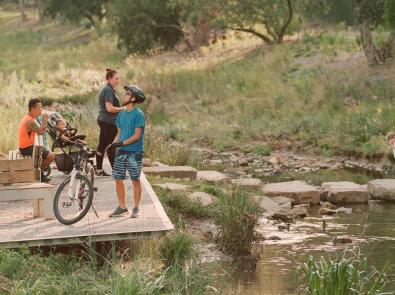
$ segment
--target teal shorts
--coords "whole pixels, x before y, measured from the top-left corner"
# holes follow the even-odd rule
[[[140,152],[130,152],[126,151],[118,150],[115,159],[113,169],[112,177],[116,180],[126,180],[126,171],[128,171],[131,180],[134,181],[140,178],[142,163],[142,158],[143,154]]]

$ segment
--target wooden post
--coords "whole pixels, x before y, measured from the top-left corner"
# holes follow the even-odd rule
[[[43,140],[43,136],[38,134],[36,134],[35,137],[32,158],[33,156],[33,162],[34,168],[36,172],[36,180],[41,181],[41,169],[42,157],[43,147],[44,149]]]

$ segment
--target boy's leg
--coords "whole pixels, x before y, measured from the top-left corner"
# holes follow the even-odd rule
[[[117,198],[118,196],[119,207],[123,209],[126,208],[125,197],[125,188],[123,180],[115,180],[116,188]]]
[[[140,153],[136,153],[131,155],[128,157],[128,163],[127,161],[128,166],[127,170],[128,170],[130,177],[133,183],[134,197],[134,205],[133,212],[131,217],[134,218],[138,217],[139,213],[139,209],[141,197],[141,186],[140,179],[142,160],[142,154]]]
[[[136,180],[134,180],[132,181],[133,185],[134,195],[134,206],[135,208],[139,208],[141,199],[141,194],[142,192],[140,179]]]
[[[114,167],[113,171],[113,175],[112,175],[115,180],[116,191],[119,205],[115,210],[114,212],[110,214],[110,217],[118,216],[129,211],[126,207],[125,196],[125,190],[124,181],[126,174],[126,167],[123,155],[118,155],[115,159]]]

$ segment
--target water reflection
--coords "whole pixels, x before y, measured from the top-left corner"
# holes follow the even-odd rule
[[[296,288],[299,284],[297,268],[311,255],[318,258],[323,255],[335,258],[341,255],[346,251],[358,248],[368,259],[369,265],[373,266],[380,270],[386,266],[386,270],[392,279],[395,279],[395,204],[372,201],[367,205],[351,206],[358,212],[351,214],[340,214],[326,221],[327,227],[324,235],[320,230],[322,223],[322,217],[309,218],[295,226],[292,233],[296,235],[301,234],[305,235],[305,239],[293,239],[291,243],[284,243],[276,242],[264,244],[260,253],[260,258],[254,267],[245,267],[246,261],[240,260],[238,266],[233,264],[232,281],[232,287],[224,293],[226,294],[265,295],[289,295],[300,294]],[[339,235],[351,235],[353,244],[335,245],[333,241]],[[322,233],[317,236],[312,235],[313,231]],[[395,284],[392,283],[392,287],[395,291]]]

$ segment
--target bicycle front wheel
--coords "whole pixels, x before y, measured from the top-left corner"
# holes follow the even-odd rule
[[[70,225],[75,223],[79,221],[86,215],[90,208],[92,204],[93,198],[93,186],[89,178],[84,175],[77,173],[74,180],[73,185],[71,182],[71,176],[65,179],[60,185],[55,195],[54,202],[54,213],[59,222],[66,225]]]

